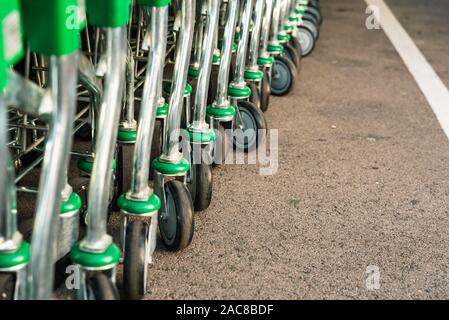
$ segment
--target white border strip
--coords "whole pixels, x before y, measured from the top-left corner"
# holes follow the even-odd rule
[[[378,7],[379,11],[374,13],[381,26],[417,83],[422,92],[433,110],[439,122],[447,137],[449,138],[449,92],[443,82],[421,52],[386,4],[383,0],[365,0],[368,5],[372,5]]]

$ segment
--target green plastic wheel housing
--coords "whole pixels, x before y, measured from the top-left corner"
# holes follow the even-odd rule
[[[192,130],[190,128],[186,130],[188,131],[190,141],[194,143],[203,144],[208,144],[214,141],[215,139],[215,134],[213,130],[211,129],[206,132],[199,132]]]
[[[181,161],[177,163],[171,163],[163,161],[159,158],[157,158],[153,161],[152,165],[153,169],[163,174],[170,175],[175,175],[185,173],[189,171],[190,170],[190,166],[189,162],[185,159],[181,159]]]
[[[228,90],[228,95],[235,98],[246,98],[251,96],[251,89],[247,86],[244,88],[239,88],[229,87]]]
[[[117,245],[111,244],[105,251],[101,253],[96,253],[84,251],[80,247],[78,243],[71,249],[70,257],[73,263],[80,265],[84,267],[93,268],[100,268],[119,263],[120,255],[120,250]]]
[[[23,239],[18,249],[14,252],[0,252],[0,269],[6,269],[15,267],[24,264],[28,263],[28,262],[30,258],[30,245],[25,241]]]
[[[89,24],[99,27],[110,28],[122,27],[128,24],[130,17],[131,0],[86,0],[86,10]]]
[[[168,115],[169,107],[167,103],[164,104],[159,106],[158,107],[156,111],[156,116],[159,117],[164,117]]]
[[[77,165],[78,169],[88,174],[90,174],[92,173],[94,161],[93,158],[89,157],[82,157],[77,161]],[[112,164],[112,169],[115,170],[116,170],[116,161],[114,158]]]
[[[125,197],[127,195],[121,195],[117,201],[117,204],[120,209],[131,214],[149,214],[158,211],[161,207],[161,202],[158,196],[154,194],[152,194],[147,201],[141,201],[131,200]]]
[[[206,110],[207,115],[214,118],[218,119],[223,118],[227,118],[234,117],[236,113],[236,109],[232,106],[229,106],[225,108],[220,108],[213,105],[209,105]]]
[[[263,79],[264,75],[264,74],[261,70],[253,71],[247,70],[244,72],[244,76],[245,80],[254,81],[259,81]]]
[[[74,211],[80,210],[82,206],[82,200],[80,196],[76,193],[72,192],[68,200],[65,201],[61,203],[60,212],[60,214],[64,214],[73,212]]]
[[[258,65],[261,66],[270,66],[274,64],[274,58],[272,57],[259,57],[257,60]]]
[[[19,2],[16,0],[0,1],[0,70],[0,90],[3,90],[7,84],[7,80],[8,68],[18,62],[23,56],[24,51],[22,37],[22,29],[20,12],[19,7]]]
[[[267,47],[267,51],[272,54],[280,54],[284,52],[284,49],[282,45],[275,45],[269,44]]]
[[[84,4],[84,0],[21,0],[21,5],[23,17],[24,34],[29,43],[30,50],[38,54],[50,56],[60,56],[73,53],[80,48],[80,31],[84,28],[86,24]]]
[[[118,142],[128,143],[135,142],[137,138],[137,131],[131,131],[123,130],[119,130],[117,138]]]

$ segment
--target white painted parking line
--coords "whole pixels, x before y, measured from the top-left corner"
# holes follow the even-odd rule
[[[365,0],[368,5],[372,5],[380,8],[375,14],[377,20],[399,54],[432,108],[439,122],[447,137],[449,138],[449,91],[428,61],[405,30],[387,5],[383,0]]]

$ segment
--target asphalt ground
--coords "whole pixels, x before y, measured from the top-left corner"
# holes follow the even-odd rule
[[[449,193],[449,144],[430,107],[398,55],[382,30],[365,29],[366,5],[363,0],[321,0],[324,19],[318,44],[312,55],[303,60],[302,71],[294,91],[286,97],[273,97],[266,116],[269,128],[278,130],[278,172],[273,175],[261,175],[257,165],[227,165],[214,169],[213,201],[209,209],[196,215],[194,239],[190,247],[180,253],[169,253],[159,246],[149,274],[150,290],[145,299],[402,299],[449,298],[449,219],[447,201]],[[442,79],[449,86],[449,45],[447,41],[449,6],[445,0],[424,1],[386,0],[387,3]],[[380,280],[378,289],[367,287],[368,270],[379,269]],[[18,199],[25,207],[24,198],[22,194]]]

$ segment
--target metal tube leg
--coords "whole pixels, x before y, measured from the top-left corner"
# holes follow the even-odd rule
[[[39,188],[42,192],[38,194],[36,215],[33,233],[33,242],[31,246],[31,255],[28,299],[51,299],[53,288],[54,263],[56,254],[54,244],[56,240],[59,209],[61,202],[61,192],[64,185],[64,173],[68,168],[69,153],[72,144],[71,131],[75,115],[78,53],[73,54],[59,57],[51,56],[50,61],[50,87],[52,92],[55,109],[52,118],[48,135]]]

